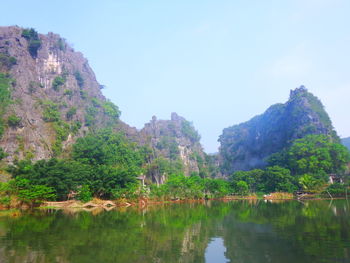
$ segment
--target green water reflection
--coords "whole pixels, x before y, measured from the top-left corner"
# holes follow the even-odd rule
[[[310,201],[302,203],[295,201],[276,203],[233,201],[229,202],[208,202],[204,204],[175,204],[164,206],[151,207],[141,210],[136,208],[97,213],[64,211],[40,211],[16,217],[0,216],[0,262],[95,262],[199,262],[213,262],[213,257],[224,262],[274,262],[278,263],[301,262],[350,262],[350,228],[349,205],[346,200],[325,201]]]

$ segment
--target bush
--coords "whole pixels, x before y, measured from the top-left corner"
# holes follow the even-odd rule
[[[120,117],[121,113],[121,112],[118,107],[113,103],[109,101],[107,101],[103,103],[102,106],[103,109],[105,114],[113,119],[118,119]]]
[[[27,40],[28,44],[28,50],[30,54],[33,58],[36,58],[38,49],[41,47],[41,41],[37,32],[32,28],[30,29],[23,29],[22,33],[22,37],[23,37]]]
[[[76,80],[79,87],[82,88],[83,88],[84,84],[84,80],[80,72],[78,71],[77,70],[74,74]]]
[[[0,147],[0,160],[1,160],[8,156],[8,154],[3,150],[4,149]]]
[[[66,80],[65,77],[60,76],[56,76],[58,77],[55,77],[54,81],[53,79],[52,88],[56,91],[58,91],[61,86],[63,86]]]
[[[13,114],[9,116],[7,122],[10,127],[17,127],[21,122],[21,118],[14,114]]]
[[[90,190],[90,187],[87,185],[83,185],[79,190],[78,194],[77,199],[85,203],[90,201],[91,199],[92,201],[92,194]]]
[[[17,65],[17,59],[14,57],[7,55],[9,54],[0,53],[0,69],[6,70],[10,70],[16,63]]]
[[[185,120],[182,122],[182,126],[181,129],[182,133],[186,136],[193,142],[199,142],[200,140],[200,136],[193,126],[194,125],[190,122]]]
[[[43,113],[43,120],[46,122],[52,122],[59,121],[60,119],[60,113],[58,110],[58,105],[50,101],[47,101],[43,103],[44,108]]]
[[[244,181],[239,181],[236,186],[237,190],[236,188],[238,194],[241,195],[247,195],[248,193],[248,188],[249,190],[248,184]]]
[[[16,188],[18,197],[21,201],[31,205],[31,206],[39,204],[46,200],[54,200],[56,197],[55,190],[51,187],[50,187],[43,185],[39,185],[33,184],[30,180],[20,177],[16,177],[14,183],[14,187]]]
[[[333,196],[345,196],[345,195],[347,191],[348,186],[347,186],[343,184],[338,183],[334,183],[327,187],[327,188],[323,193],[323,194],[327,194],[329,193]]]
[[[76,107],[72,107],[67,111],[66,116],[66,118],[69,120],[71,120],[74,115],[76,114],[77,109]]]

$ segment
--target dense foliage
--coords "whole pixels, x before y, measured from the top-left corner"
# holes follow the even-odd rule
[[[5,113],[7,107],[11,102],[11,96],[10,87],[12,80],[9,76],[8,74],[2,73],[0,71],[0,137],[3,135],[5,127],[4,124],[3,116]]]
[[[308,135],[301,139],[295,140],[291,146],[280,152],[273,155],[269,158],[269,164],[271,165],[264,170],[257,169],[249,171],[239,171],[233,174],[231,181],[234,187],[238,192],[238,183],[242,181],[247,183],[250,192],[263,192],[267,193],[277,191],[292,192],[298,189],[309,190],[319,190],[327,185],[330,174],[342,178],[345,182],[347,177],[345,176],[346,166],[350,159],[350,155],[347,149],[340,144],[333,142],[331,138],[324,135]]]
[[[54,158],[49,160],[41,160],[34,163],[27,160],[17,162],[15,165],[10,167],[9,171],[16,179],[21,178],[28,180],[34,185],[44,185],[54,189],[58,200],[65,200],[70,192],[79,192],[82,200],[86,200],[88,196],[92,195],[103,198],[113,198],[113,193],[132,184],[136,184],[136,177],[141,174],[142,156],[140,152],[134,144],[129,142],[124,136],[112,132],[108,130],[104,130],[96,134],[87,136],[78,140],[74,146],[71,160],[59,160]]]
[[[41,41],[37,32],[32,28],[28,29],[23,29],[22,33],[22,37],[24,37],[28,42],[28,50],[30,54],[34,59],[35,57],[36,59],[38,50],[41,46]]]

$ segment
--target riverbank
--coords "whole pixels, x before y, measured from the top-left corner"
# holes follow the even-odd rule
[[[229,201],[240,200],[256,200],[277,201],[300,200],[324,200],[341,199],[345,199],[345,197],[335,197],[323,196],[312,194],[299,197],[289,193],[270,193],[272,194],[261,196],[254,195],[244,196],[227,196],[220,198],[198,199],[181,199],[159,200],[152,199],[142,198],[135,200],[122,199],[114,200],[103,200],[95,198],[87,203],[80,202],[82,201],[73,200],[58,202],[45,202],[39,206],[42,208],[53,208],[57,209],[76,208],[84,209],[95,208],[102,208],[106,210],[109,210],[116,207],[144,207],[150,205],[175,204],[173,203],[200,203],[204,202],[208,200]]]

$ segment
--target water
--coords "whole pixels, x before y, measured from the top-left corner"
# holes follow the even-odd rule
[[[258,263],[262,262],[285,263],[350,262],[350,229],[349,204],[345,200],[302,202],[292,201],[277,203],[233,201],[229,202],[208,202],[204,204],[176,204],[148,207],[144,209],[130,208],[122,210],[84,212],[68,211],[38,211],[15,216],[0,212],[0,262],[49,262],[92,263],[123,262],[167,262],[207,262]]]

